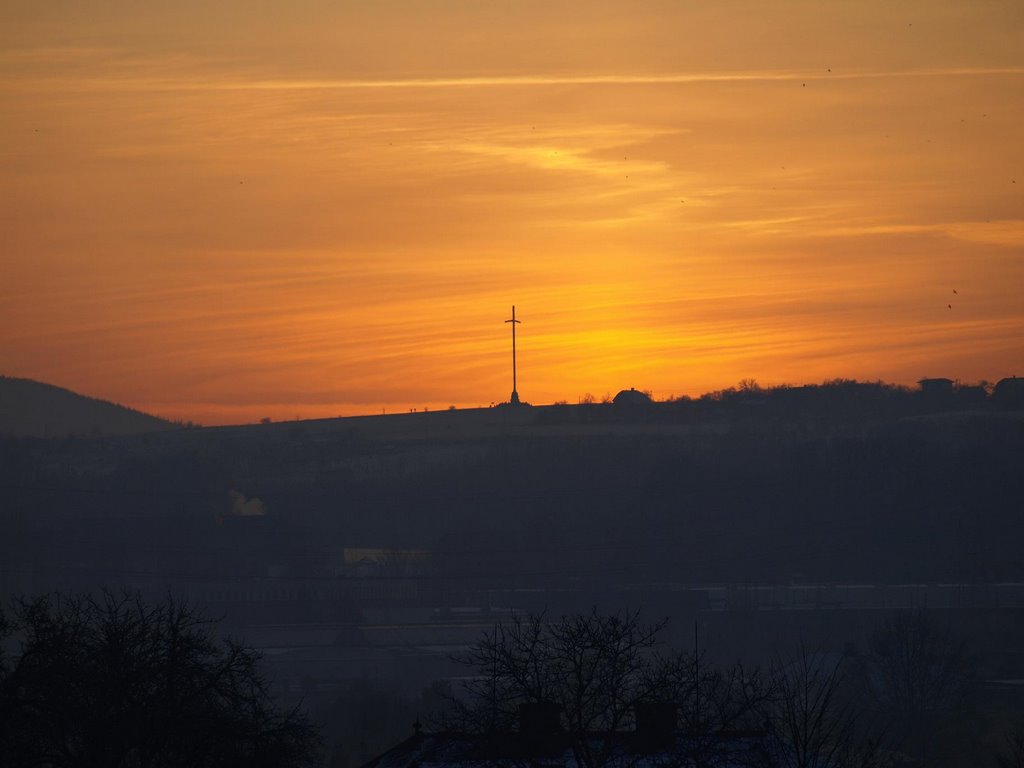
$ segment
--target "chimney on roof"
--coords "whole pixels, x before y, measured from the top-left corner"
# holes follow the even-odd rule
[[[651,752],[666,748],[672,745],[675,737],[677,717],[677,710],[675,704],[656,702],[645,702],[637,704],[635,708],[636,726],[636,741],[638,749],[643,752]]]

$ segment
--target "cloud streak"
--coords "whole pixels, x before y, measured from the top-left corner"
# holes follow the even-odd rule
[[[460,89],[577,86],[640,86],[748,83],[800,83],[830,81],[862,81],[894,79],[999,77],[1024,75],[1024,67],[965,67],[877,70],[859,70],[836,72],[807,69],[791,70],[763,70],[720,72],[702,72],[497,75],[479,75],[452,77],[390,78],[300,78],[268,78],[257,76],[240,76],[227,71],[214,77],[162,76],[134,76],[126,73],[131,67],[120,65],[118,74],[99,78],[86,76],[39,76],[5,84],[3,90],[20,91],[47,86],[72,85],[77,89],[120,91],[304,91]],[[44,60],[43,56],[27,58],[31,60]]]

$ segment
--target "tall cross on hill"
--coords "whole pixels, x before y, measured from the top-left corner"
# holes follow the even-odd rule
[[[513,363],[513,388],[510,400],[511,405],[517,405],[521,403],[517,392],[516,371],[516,325],[522,322],[516,319],[515,314],[515,304],[512,307],[512,318],[503,322],[512,324],[512,341]]]

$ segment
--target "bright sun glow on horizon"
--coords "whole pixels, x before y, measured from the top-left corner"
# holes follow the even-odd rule
[[[45,381],[168,417],[211,424],[487,405],[510,397],[509,307],[518,307],[519,394],[530,403],[549,403],[637,387],[660,397],[702,394],[751,377],[766,385],[851,378],[906,383],[937,375],[971,382],[1024,374],[1024,55],[1024,6],[1017,2],[723,2],[525,1],[509,5],[403,0],[345,4],[311,0],[292,5],[182,2],[16,3],[0,9],[0,373]]]

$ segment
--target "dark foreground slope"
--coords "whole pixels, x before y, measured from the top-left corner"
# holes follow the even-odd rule
[[[874,384],[836,388],[659,404],[646,411],[624,412],[600,405],[448,412],[184,431],[133,437],[55,441],[8,440],[1,448],[9,554],[34,571],[101,568],[107,579],[119,569],[194,578],[266,576],[270,572],[332,579],[351,565],[354,550],[391,551],[388,568],[412,569],[436,579],[480,580],[506,586],[624,583],[908,582],[1024,582],[1024,564],[1016,543],[1023,540],[1024,422],[1021,412],[1000,410],[981,403],[940,402]],[[415,551],[414,565],[402,563],[397,551]]]
[[[0,435],[44,437],[62,437],[70,435],[128,435],[172,429],[176,426],[165,420],[106,401],[87,397],[62,388],[32,380],[0,376]]]

